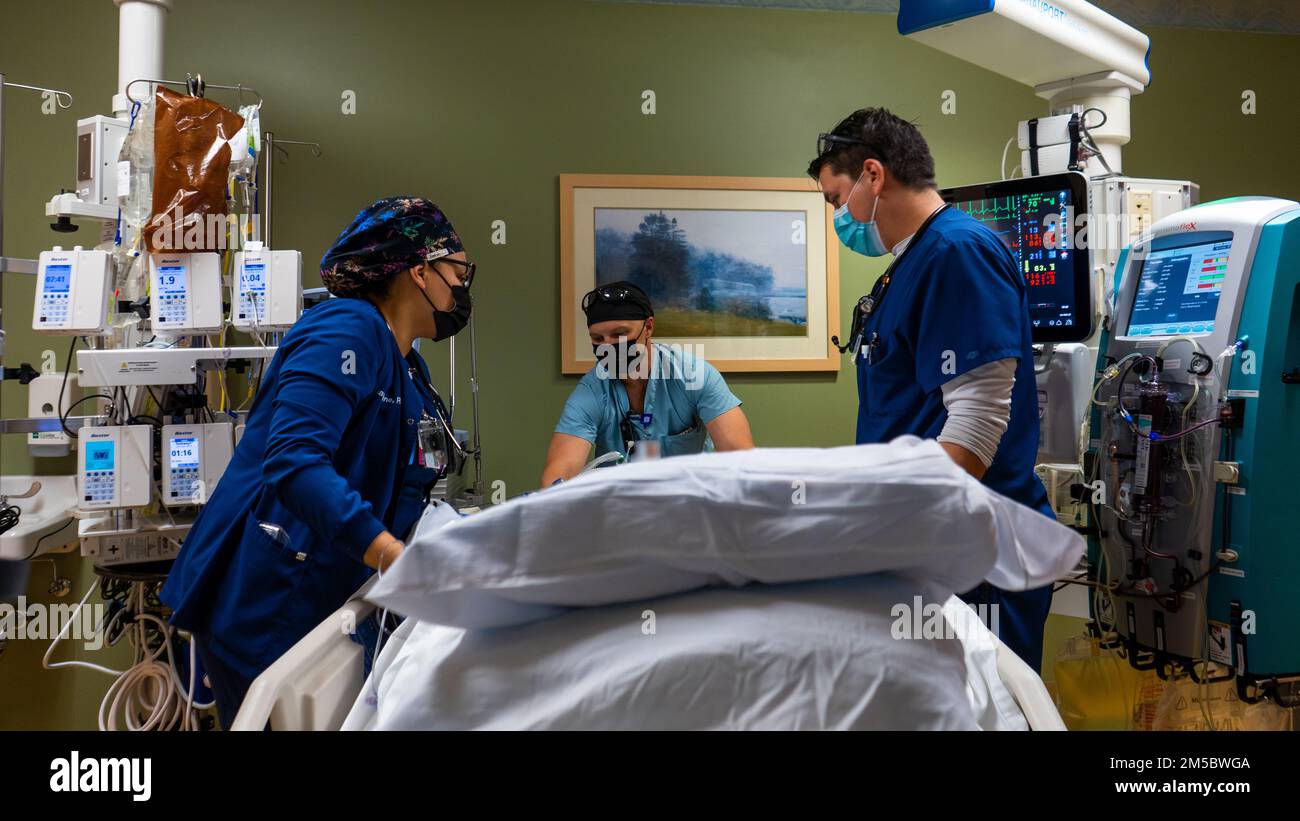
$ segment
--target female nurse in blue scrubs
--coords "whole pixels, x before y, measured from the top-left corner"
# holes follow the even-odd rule
[[[424,360],[412,349],[415,339],[445,340],[466,326],[471,308],[469,288],[474,270],[448,218],[430,201],[410,196],[379,200],[359,213],[321,260],[322,281],[335,298],[309,310],[286,335],[263,378],[242,439],[225,474],[187,536],[162,592],[176,626],[190,631],[214,692],[222,725],[229,727],[252,680],[341,604],[377,569],[387,568],[402,551],[402,539],[419,516],[426,494],[441,473],[418,456],[417,440],[429,444],[419,432],[446,428],[446,413],[431,386]]]

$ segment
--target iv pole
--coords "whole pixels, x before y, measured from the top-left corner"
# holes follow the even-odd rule
[[[53,94],[56,103],[60,109],[70,108],[73,102],[72,95],[65,91],[30,85],[8,82],[0,71],[0,282],[4,273],[19,273],[36,275],[37,265],[35,260],[4,257],[4,214],[3,191],[5,168],[5,145],[4,141],[5,119],[5,88],[19,88]],[[3,314],[3,289],[0,287],[0,355],[4,349]]]
[[[468,322],[470,357],[470,379],[472,424],[473,428],[471,446],[474,459],[475,474],[472,489],[472,495],[475,499],[475,504],[481,505],[483,496],[483,484],[481,462],[481,445],[479,415],[477,357],[474,315],[472,311]],[[454,419],[456,383],[456,340],[454,336],[449,339],[449,372],[448,415]]]
[[[320,157],[322,153],[320,144],[315,142],[292,140],[276,138],[273,131],[265,131],[263,137],[263,153],[266,157],[265,166],[265,179],[263,183],[265,204],[265,212],[263,216],[263,225],[262,240],[266,248],[274,248],[272,241],[273,179],[273,173],[274,153],[277,148],[287,156],[288,152],[282,145],[301,145],[310,146],[313,157]]]

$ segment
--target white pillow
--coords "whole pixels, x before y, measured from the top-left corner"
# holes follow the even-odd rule
[[[664,595],[716,584],[781,583],[887,572],[931,582],[952,593],[973,588],[984,578],[1013,590],[1049,583],[1074,565],[1082,551],[1082,540],[1070,530],[987,489],[955,465],[936,442],[904,436],[888,444],[822,449],[768,449],[678,457],[593,471],[566,483],[445,524],[422,520],[400,558],[371,591],[369,599],[396,612],[428,622],[472,628],[500,627],[535,620],[569,607],[602,605]]]

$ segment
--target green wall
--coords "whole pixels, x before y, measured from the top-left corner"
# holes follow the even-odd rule
[[[200,72],[212,82],[245,82],[265,94],[264,127],[285,138],[320,141],[325,152],[318,160],[302,149],[276,165],[276,246],[302,249],[308,270],[356,210],[377,196],[409,192],[431,197],[448,212],[480,267],[475,285],[486,480],[505,480],[510,496],[534,486],[554,421],[574,381],[559,375],[558,176],[561,172],[801,176],[818,134],[854,108],[875,103],[918,121],[936,157],[941,186],[991,179],[1017,121],[1045,110],[1029,89],[897,36],[893,15],[622,4],[560,0],[228,2],[177,0],[167,26],[165,76]],[[1128,174],[1198,180],[1204,200],[1243,192],[1300,197],[1300,174],[1289,152],[1297,144],[1296,37],[1154,29],[1153,85],[1133,102],[1133,143],[1124,154]],[[29,257],[66,238],[49,231],[42,204],[72,181],[76,118],[107,112],[116,76],[116,9],[109,0],[47,0],[6,9],[0,31],[0,69],[14,81],[66,87],[77,96],[73,110],[43,117],[37,96],[13,90],[7,105],[6,254]],[[852,442],[856,403],[853,376],[846,366],[837,374],[731,376],[762,445],[834,445]],[[89,726],[106,681],[91,674],[38,671],[39,649],[12,645],[0,662],[0,726]],[[29,333],[33,277],[5,276],[6,365],[39,360],[41,350],[67,346]],[[844,252],[841,261],[843,315],[884,264]],[[69,471],[69,460],[31,462],[20,437],[3,436],[1,461],[6,474]],[[26,390],[6,384],[0,402],[4,416],[25,415]],[[89,571],[70,557],[59,564],[83,592]],[[446,384],[446,354],[427,344],[437,384]],[[467,346],[461,345],[458,393],[467,409]],[[507,245],[490,245],[491,222],[507,221]],[[1257,92],[1258,115],[1241,115],[1241,93]],[[657,92],[657,114],[639,113],[644,89]],[[340,113],[343,90],[356,91],[356,116]],[[956,91],[957,113],[939,110],[944,90]]]

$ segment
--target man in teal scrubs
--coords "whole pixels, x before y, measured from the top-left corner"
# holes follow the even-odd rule
[[[747,419],[719,372],[706,361],[686,351],[653,342],[654,312],[648,296],[632,282],[618,282],[593,289],[582,300],[597,363],[581,380],[566,403],[549,448],[542,476],[542,487],[576,476],[584,467],[594,445],[597,458],[611,451],[633,456],[672,456],[711,450],[736,450],[754,447]]]

